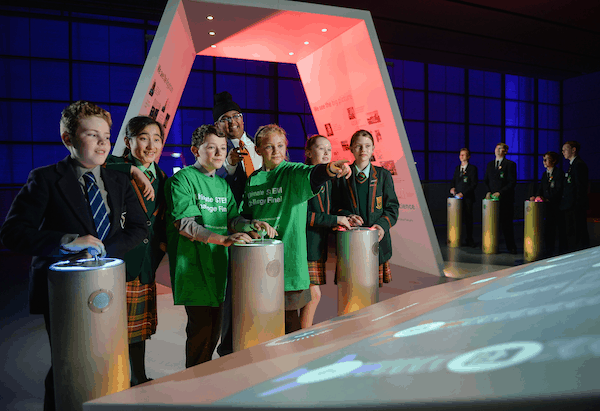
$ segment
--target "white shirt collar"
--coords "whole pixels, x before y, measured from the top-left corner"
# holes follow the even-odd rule
[[[358,174],[361,172],[363,172],[368,178],[370,171],[371,165],[370,161],[367,166],[362,170],[359,169],[356,165],[355,163],[354,167],[356,171],[356,174]]]
[[[245,144],[246,146],[251,145],[249,146],[254,146],[254,144],[252,140],[248,137],[245,131],[244,131],[243,135],[238,139],[230,139],[231,142],[235,148],[239,147],[239,141],[242,140]]]
[[[210,172],[205,169],[198,161],[196,161],[193,166],[197,169],[203,174],[209,177],[214,177],[216,173],[216,170],[214,170]]]

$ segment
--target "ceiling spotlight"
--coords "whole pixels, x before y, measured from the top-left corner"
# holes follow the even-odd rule
[[[174,158],[179,158],[181,157],[181,153],[175,152],[170,155]]]
[[[216,33],[214,31],[210,31],[207,33],[211,36],[215,36]]]
[[[295,54],[293,52],[289,52],[290,57],[291,56]]]
[[[212,20],[215,18],[211,15],[209,15],[205,18],[208,20]]]
[[[325,32],[327,32],[328,29],[326,28],[324,28],[320,31]]]
[[[216,48],[217,47],[214,43],[213,45],[212,43],[211,48]]]
[[[307,41],[305,41],[304,44],[307,45],[310,43]]]

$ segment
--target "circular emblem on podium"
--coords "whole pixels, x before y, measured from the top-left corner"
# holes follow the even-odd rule
[[[374,255],[378,256],[379,254],[379,242],[375,242],[372,247],[372,251]]]
[[[280,261],[278,260],[273,260],[267,264],[266,271],[267,275],[271,277],[276,277],[280,274],[282,269],[282,265]]]
[[[531,209],[531,206],[528,205],[526,208],[526,213],[530,213]]]
[[[452,206],[451,202],[448,202],[447,204],[448,208],[451,208]]]
[[[91,294],[88,299],[88,308],[93,312],[97,313],[101,313],[106,312],[109,308],[113,301],[113,294],[110,290],[100,289]]]

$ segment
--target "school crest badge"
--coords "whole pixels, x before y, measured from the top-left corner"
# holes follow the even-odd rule
[[[376,208],[378,209],[382,209],[382,196],[378,196],[380,197],[376,197]]]

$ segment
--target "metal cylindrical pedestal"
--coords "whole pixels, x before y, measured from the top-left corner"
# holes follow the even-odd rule
[[[129,358],[127,328],[126,279],[125,265],[122,260],[111,258],[100,258],[56,263],[50,266],[48,277],[52,356],[56,409],[61,411],[82,410],[84,402],[130,388]]]
[[[485,254],[494,254],[498,253],[499,218],[500,203],[496,200],[490,200],[484,199],[482,202],[482,249]]]
[[[233,347],[234,351],[239,351],[270,340],[285,335],[284,264],[284,245],[282,241],[266,239],[268,240],[256,240],[248,244],[235,244],[231,246],[232,292],[232,325]]]
[[[462,206],[463,200],[459,198],[452,197],[447,199],[447,241],[448,247],[460,247],[461,240],[462,218]]]
[[[377,230],[360,227],[345,231],[337,231],[337,262],[338,272],[337,276],[338,294],[338,315],[344,315],[361,309],[378,302],[379,298],[379,246]]]
[[[542,249],[543,233],[542,234],[543,210],[543,202],[525,201],[525,209],[524,213],[525,217],[524,222],[524,259],[527,261],[535,261],[540,257]]]

